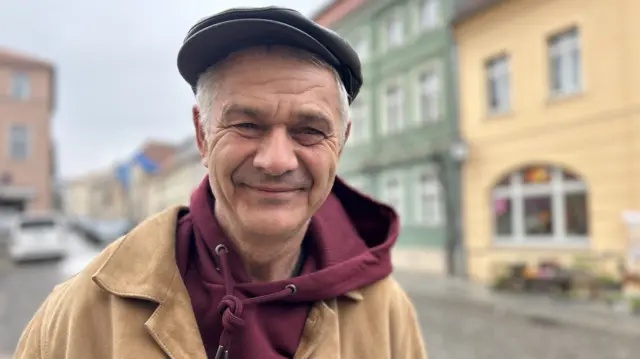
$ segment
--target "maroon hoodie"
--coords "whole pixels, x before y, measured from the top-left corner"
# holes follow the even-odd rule
[[[388,276],[392,270],[390,250],[398,235],[398,221],[394,211],[354,191],[337,179],[328,198],[311,220],[303,245],[304,260],[297,274],[290,279],[267,283],[252,283],[234,247],[221,230],[213,214],[214,202],[207,176],[192,195],[189,209],[180,215],[177,228],[176,259],[179,269],[190,296],[196,319],[208,357],[215,358],[218,351],[227,351],[230,359],[262,358],[292,358],[298,346],[309,310],[314,302],[338,297],[350,291],[371,284]]]

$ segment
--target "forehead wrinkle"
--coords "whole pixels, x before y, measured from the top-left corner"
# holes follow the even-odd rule
[[[243,81],[228,81],[224,87],[228,90],[224,91],[233,94],[241,93],[239,94],[247,95],[246,88],[247,86],[268,87],[272,90],[265,92],[265,95],[278,95],[299,94],[319,89],[328,89],[327,84],[319,83],[316,81],[310,81],[304,77],[281,76],[280,78],[255,79],[250,79],[245,83],[237,83]],[[295,81],[295,86],[291,86],[291,81]],[[227,79],[231,79],[234,77],[230,77]],[[234,89],[238,87],[240,89]],[[236,77],[235,79],[240,79]]]
[[[308,102],[315,105],[315,110],[324,113],[327,118],[331,119],[330,125],[333,130],[340,127],[336,120],[341,118],[341,107],[339,99],[339,92],[333,74],[328,70],[302,61],[300,66],[295,66],[294,71],[277,71],[273,74],[268,72],[262,72],[255,76],[250,76],[242,70],[250,65],[254,70],[258,57],[246,54],[250,56],[236,56],[234,61],[226,62],[223,79],[224,85],[220,86],[219,91],[226,94],[227,99],[237,97],[251,102],[257,101],[252,107],[259,107],[271,113],[277,118],[282,106],[287,106],[282,101],[291,103],[290,107],[296,108],[298,104],[305,106]],[[293,62],[298,63],[297,59],[285,56],[280,58],[285,61],[269,61],[276,69],[281,70],[285,68]],[[307,93],[312,99],[298,102],[298,96]],[[268,105],[274,105],[274,100],[269,96],[286,96],[285,99],[278,99],[275,108]],[[255,87],[257,91],[247,91],[247,87]],[[311,81],[306,73],[313,74]],[[287,118],[296,117],[288,113]],[[268,91],[260,91],[261,87]]]

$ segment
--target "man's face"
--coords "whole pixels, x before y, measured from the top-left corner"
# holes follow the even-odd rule
[[[194,107],[194,121],[203,162],[208,169],[210,182],[216,201],[216,216],[222,216],[227,224],[246,233],[277,237],[293,235],[303,227],[328,196],[334,181],[340,150],[340,133],[345,130],[340,124],[338,88],[333,74],[326,69],[276,52],[257,49],[236,54],[225,69],[209,114],[209,123],[203,131],[208,132],[208,137],[198,127],[198,109]]]

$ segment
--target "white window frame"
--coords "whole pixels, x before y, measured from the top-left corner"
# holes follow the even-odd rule
[[[485,65],[486,85],[487,93],[486,97],[488,113],[492,115],[500,114],[508,112],[511,108],[510,79],[510,74],[509,67],[510,59],[508,55],[504,54],[490,58]],[[496,87],[496,101],[497,105],[493,106],[493,95],[492,88]]]
[[[347,147],[368,142],[371,138],[371,118],[368,103],[368,99],[365,93],[361,92],[351,105],[350,110],[351,131],[349,137],[346,142]]]
[[[26,100],[30,98],[31,94],[31,86],[29,74],[25,72],[18,71],[11,74],[11,87],[10,91],[12,98],[20,100]]]
[[[420,0],[418,10],[418,26],[420,30],[431,30],[435,28],[440,24],[441,20],[441,13],[442,9],[441,4],[441,0]]]
[[[582,55],[580,39],[581,34],[577,26],[553,35],[549,37],[547,42],[548,48],[548,69],[549,89],[551,98],[571,95],[582,91]],[[554,59],[558,59],[560,70],[560,77],[556,78],[553,65]],[[559,84],[559,88],[555,88],[556,79]]]
[[[350,41],[349,41],[353,48],[356,52],[360,58],[361,62],[363,62],[369,59],[371,54],[371,37],[366,29],[361,29],[356,31],[349,37]]]
[[[350,185],[352,187],[363,193],[367,193],[369,192],[370,184],[370,177],[366,175],[362,174],[358,174],[360,175],[349,176],[348,178],[345,178],[346,183]]]
[[[381,89],[381,98],[382,110],[381,133],[384,135],[389,135],[402,132],[405,128],[406,122],[405,118],[406,114],[405,107],[405,96],[403,83],[400,78],[399,78],[386,82]],[[397,88],[399,91],[396,98],[390,99],[389,90],[393,87]],[[398,107],[397,116],[390,116],[390,105],[397,105]],[[390,126],[391,121],[396,122],[396,126]],[[398,102],[394,104],[389,102]]]
[[[563,169],[555,166],[548,166],[550,170],[550,182],[542,184],[524,184],[520,170],[511,174],[511,183],[506,186],[494,187],[492,195],[492,200],[490,205],[494,244],[503,245],[568,245],[583,246],[588,245],[590,235],[582,236],[569,236],[566,229],[565,212],[565,198],[566,194],[584,193],[588,195],[587,185],[581,180],[569,180],[563,178]],[[541,195],[550,196],[552,203],[552,220],[554,232],[551,236],[527,236],[525,232],[524,215],[525,211],[524,204],[524,198]],[[497,199],[511,199],[512,213],[511,224],[512,236],[497,236],[496,219],[494,205]]]
[[[402,45],[405,41],[406,35],[406,25],[404,17],[404,12],[402,7],[397,7],[390,10],[387,16],[384,21],[384,36],[386,48],[389,49]]]
[[[7,154],[10,159],[17,161],[22,161],[29,160],[31,147],[30,131],[29,127],[25,124],[12,124],[7,133]],[[20,145],[24,146],[24,157],[19,157],[15,156],[14,147],[16,145]],[[24,139],[15,139],[15,132],[13,132],[17,130],[24,130]],[[20,141],[24,143],[17,144],[16,141]]]
[[[438,122],[442,116],[442,81],[440,72],[435,66],[428,69],[423,70],[419,72],[417,77],[418,85],[418,100],[417,104],[418,108],[418,114],[417,119],[419,123],[431,123]],[[430,99],[431,106],[428,110],[428,114],[425,113],[423,98],[426,94]],[[423,83],[423,79],[426,75],[429,79],[427,83]]]
[[[383,202],[387,204],[395,210],[401,220],[405,217],[406,210],[405,195],[405,189],[406,187],[404,181],[405,177],[403,172],[399,170],[392,170],[384,173],[381,177],[381,198]],[[391,181],[395,181],[397,183],[397,187],[392,190],[388,186]]]
[[[434,168],[430,167],[425,167],[417,170],[415,174],[415,191],[417,194],[414,204],[414,219],[416,224],[433,227],[442,225],[443,221],[444,206],[443,205],[443,194],[442,187],[439,181],[438,174]],[[425,196],[433,196],[434,200],[431,204],[433,216],[428,219],[426,215],[427,211],[425,200]],[[427,182],[422,182],[423,177],[431,179]]]

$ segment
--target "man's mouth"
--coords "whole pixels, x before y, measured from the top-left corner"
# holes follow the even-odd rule
[[[271,193],[275,194],[280,193],[285,193],[301,191],[303,189],[299,188],[292,187],[272,186],[254,186],[246,185],[244,186],[254,190],[267,193]]]

